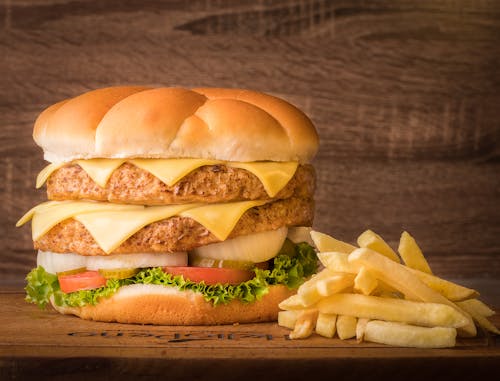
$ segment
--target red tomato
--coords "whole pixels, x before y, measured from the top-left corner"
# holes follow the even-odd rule
[[[98,288],[106,285],[107,279],[100,275],[98,271],[86,271],[71,275],[62,275],[58,276],[58,278],[61,290],[65,293],[69,293],[81,290],[86,290]]]
[[[253,271],[237,269],[225,268],[193,267],[195,266],[184,267],[180,266],[171,266],[162,268],[166,272],[175,275],[182,275],[186,280],[190,280],[194,282],[199,282],[204,281],[206,285],[227,284],[235,285],[251,279],[256,275]]]

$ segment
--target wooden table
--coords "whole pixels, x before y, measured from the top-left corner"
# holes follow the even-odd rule
[[[85,321],[75,317],[61,315],[52,310],[42,311],[24,302],[22,291],[5,291],[0,293],[0,379],[90,380],[94,377],[125,380],[154,379],[237,379],[270,379],[305,380],[319,374],[338,379],[361,379],[382,377],[389,379],[422,379],[427,376],[441,379],[478,379],[499,374],[500,354],[500,339],[483,333],[472,339],[459,339],[456,348],[430,350],[407,348],[396,348],[370,343],[358,343],[354,340],[327,339],[316,335],[306,340],[289,340],[287,330],[274,323],[197,327],[183,327],[115,324]],[[500,326],[500,316],[496,315],[492,321]]]

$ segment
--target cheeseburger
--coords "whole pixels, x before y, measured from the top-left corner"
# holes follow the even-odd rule
[[[184,89],[180,88],[112,87],[92,91],[57,103],[46,109],[35,122],[33,136],[49,164],[37,177],[37,188],[46,184],[48,201],[34,207],[18,222],[19,226],[31,220],[34,246],[38,251],[37,266],[27,276],[26,299],[43,307],[50,303],[58,312],[98,321],[176,325],[225,324],[276,320],[280,302],[292,294],[299,285],[317,270],[316,254],[308,242],[308,227],[313,223],[315,175],[310,162],[318,148],[318,136],[310,120],[298,109],[281,99],[255,91],[213,88]]]

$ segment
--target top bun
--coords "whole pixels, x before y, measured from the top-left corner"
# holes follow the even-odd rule
[[[265,94],[248,90],[213,88],[184,89],[180,88],[109,87],[88,92],[76,97],[56,103],[43,111],[36,121],[33,134],[34,140],[44,151],[44,158],[50,162],[66,162],[76,159],[105,158],[202,158],[229,161],[257,161],[261,160],[310,162],[318,149],[318,135],[312,123],[304,113],[284,100]]]

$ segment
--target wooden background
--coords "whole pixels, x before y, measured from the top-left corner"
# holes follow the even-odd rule
[[[17,230],[13,225],[25,211],[45,198],[44,191],[34,191],[34,178],[44,164],[41,151],[31,140],[32,126],[37,114],[54,102],[97,87],[126,84],[240,87],[251,88],[282,96],[304,110],[318,127],[322,145],[315,162],[318,176],[316,228],[352,242],[366,228],[374,229],[395,245],[403,228],[408,230],[417,238],[437,273],[456,278],[478,278],[494,283],[500,276],[500,1],[326,1],[245,1],[215,0],[193,1],[3,0],[0,4],[0,284],[20,285],[35,261],[28,226]]]

